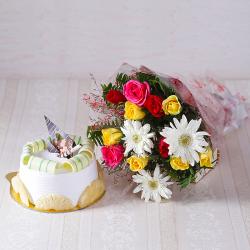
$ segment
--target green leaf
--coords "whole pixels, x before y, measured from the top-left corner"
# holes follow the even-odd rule
[[[107,83],[109,84],[101,84],[102,89],[103,93],[102,97],[103,97],[104,100],[106,100],[106,96],[110,90],[115,89],[113,90],[117,90],[116,86],[111,83]]]
[[[194,182],[195,178],[195,173],[194,168],[193,170],[191,166],[189,169],[185,171],[185,177],[180,179],[179,184],[181,188],[183,188],[187,187],[190,183]]]
[[[137,79],[141,82],[147,81],[151,88],[151,94],[157,95],[163,97],[161,98],[166,98],[171,95],[175,94],[175,91],[169,86],[163,82],[162,82],[160,78],[154,74],[148,74],[140,72],[139,71],[136,75]]]
[[[120,86],[118,87],[121,87],[127,82],[131,79],[130,78],[127,74],[122,73],[118,73],[116,77],[116,84]]]
[[[154,74],[148,74],[141,72],[137,72],[136,75],[137,80],[141,82],[144,82],[145,81],[149,83],[155,81],[159,81],[159,78]]]
[[[116,128],[120,129],[123,123],[123,119],[115,119],[106,123],[100,123],[102,124],[98,125],[98,128],[95,128],[95,126],[88,126],[87,131],[87,137],[93,141],[95,145],[103,146],[103,143],[102,134],[101,130],[105,128]]]
[[[90,139],[94,142],[94,144],[98,146],[98,145],[101,146],[103,145],[102,134],[100,130],[93,130],[91,126],[89,126],[87,130],[87,137]]]

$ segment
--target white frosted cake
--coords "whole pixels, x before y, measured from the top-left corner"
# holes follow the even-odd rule
[[[95,158],[94,149],[93,144],[88,140],[82,140],[81,137],[74,136],[70,136],[74,143],[76,150],[71,156],[66,158],[60,156],[56,153],[52,153],[48,151],[49,144],[49,140],[39,139],[25,144],[21,157],[19,173],[11,180],[13,190],[16,196],[18,195],[20,202],[27,207],[42,211],[70,211],[80,209],[90,205],[100,198],[104,194],[105,189],[102,177]]]

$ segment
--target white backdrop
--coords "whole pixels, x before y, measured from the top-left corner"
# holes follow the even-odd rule
[[[91,72],[98,76],[108,76],[124,61],[137,65],[144,64],[156,70],[167,73],[196,74],[212,74],[222,78],[250,78],[250,0],[244,0],[177,0],[173,1],[167,0],[121,0],[100,1],[68,0],[42,0],[38,1],[28,0],[0,0],[0,77],[86,77]]]
[[[90,71],[98,78],[108,78],[123,61],[136,65],[144,64],[156,70],[170,74],[197,75],[211,74],[220,78],[235,79],[250,78],[250,0],[109,0],[0,0],[0,78],[7,78],[0,81],[0,250],[39,249],[57,250],[78,249],[93,250],[108,249],[112,250],[123,249],[149,250],[230,249],[247,250],[250,246],[250,173],[249,162],[250,120],[241,128],[223,139],[220,165],[198,184],[180,192],[178,187],[174,187],[174,197],[169,202],[160,204],[150,203],[146,204],[130,192],[126,193],[127,184],[126,179],[114,185],[111,178],[107,177],[107,193],[101,201],[92,207],[78,213],[61,214],[55,215],[30,212],[15,204],[9,195],[9,186],[4,177],[9,171],[17,171],[21,146],[36,135],[44,131],[42,114],[46,114],[67,130],[81,135],[86,126],[88,110],[79,97],[83,93],[88,91],[90,85],[89,76]],[[234,92],[240,91],[250,100],[250,87],[249,80],[232,80],[225,83]],[[71,79],[47,79],[65,77]]]

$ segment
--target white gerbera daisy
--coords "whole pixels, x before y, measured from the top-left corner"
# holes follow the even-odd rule
[[[133,193],[137,193],[141,191],[142,192],[141,197],[141,199],[145,199],[146,203],[150,200],[157,201],[155,202],[160,202],[162,197],[166,199],[170,199],[172,194],[171,190],[166,187],[174,183],[172,182],[167,182],[170,178],[170,176],[164,176],[160,173],[160,169],[157,165],[154,171],[153,176],[147,171],[143,170],[139,171],[139,174],[133,175],[133,181],[139,185],[133,190]]]
[[[141,122],[137,121],[126,120],[124,123],[124,127],[120,128],[125,136],[123,139],[124,140],[126,145],[125,154],[126,156],[132,149],[138,156],[142,156],[146,154],[145,152],[151,153],[151,149],[154,146],[152,141],[151,138],[153,138],[155,134],[153,132],[149,133],[151,128],[149,124],[146,124],[142,126]]]
[[[165,127],[160,134],[165,138],[165,142],[169,144],[169,155],[173,155],[182,158],[182,161],[187,162],[194,167],[195,162],[199,162],[199,154],[205,151],[208,144],[205,140],[203,136],[209,136],[208,132],[201,131],[197,132],[200,126],[202,119],[196,120],[192,120],[188,123],[187,119],[184,114],[179,122],[176,118],[173,119],[174,123],[170,123],[170,127]]]

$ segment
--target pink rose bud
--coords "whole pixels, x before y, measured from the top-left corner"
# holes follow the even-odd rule
[[[146,82],[142,83],[136,80],[130,80],[124,85],[123,89],[123,93],[127,100],[133,103],[139,105],[137,106],[142,106],[145,102],[147,98],[147,97],[150,93],[150,87],[148,83]]]

